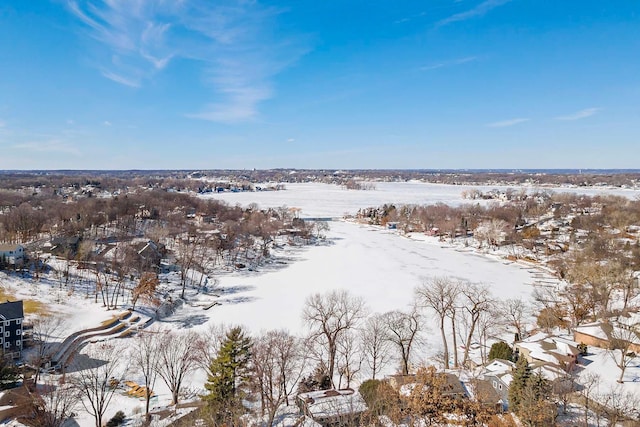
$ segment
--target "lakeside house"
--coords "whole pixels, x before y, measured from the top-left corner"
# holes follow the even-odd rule
[[[539,333],[530,337],[515,344],[515,348],[521,357],[525,357],[528,362],[534,367],[549,366],[554,372],[557,368],[563,371],[568,372],[574,368],[577,362],[577,358],[580,353],[577,342],[564,338],[543,333]]]
[[[615,324],[603,322],[595,322],[582,325],[574,329],[574,340],[587,345],[606,349],[610,348],[610,342],[612,339],[612,335],[621,337],[624,336],[630,338],[629,350],[640,354],[640,335],[638,323],[633,323],[637,317],[632,316],[631,317],[619,318]],[[626,333],[622,330],[629,330],[635,333]]]

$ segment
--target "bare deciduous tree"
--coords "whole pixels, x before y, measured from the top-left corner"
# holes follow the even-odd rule
[[[179,394],[186,375],[195,369],[197,360],[196,356],[197,342],[197,336],[191,332],[184,333],[170,332],[161,332],[162,338],[159,343],[157,352],[158,362],[156,366],[157,373],[162,379],[169,389],[172,395],[172,400],[171,404],[177,404],[179,399]]]
[[[446,277],[436,277],[427,280],[415,290],[417,302],[425,306],[434,310],[439,320],[439,325],[443,346],[443,358],[445,369],[449,369],[450,365],[449,360],[449,350],[445,328],[445,321],[455,303],[458,288],[457,284],[453,279]]]
[[[205,331],[198,333],[198,338],[195,344],[194,353],[195,362],[198,367],[205,370],[209,373],[211,362],[217,355],[221,345],[226,335],[233,327],[225,324],[211,324]]]
[[[475,330],[482,314],[490,310],[493,303],[489,290],[486,286],[471,283],[460,284],[459,289],[463,296],[462,307],[462,312],[467,314],[462,317],[466,320],[467,328],[467,334],[462,364],[466,366],[469,359],[469,350],[471,346]]]
[[[40,375],[40,368],[44,366],[55,352],[58,341],[62,341],[64,338],[62,335],[66,328],[65,320],[61,317],[49,316],[40,316],[32,321],[32,328],[31,332],[34,351],[30,354],[29,359],[30,363],[37,368],[34,377],[34,384],[38,382]]]
[[[327,348],[327,364],[328,374],[332,382],[335,369],[338,340],[346,331],[357,326],[365,313],[365,307],[362,299],[351,295],[345,290],[337,290],[322,294],[314,294],[307,298],[302,316],[310,329],[310,337],[313,342]]]
[[[357,335],[353,330],[349,330],[340,336],[337,343],[337,349],[336,368],[339,375],[338,388],[342,388],[342,380],[345,379],[346,383],[346,388],[350,387],[352,381],[361,369],[365,357],[358,347]]]
[[[252,349],[252,358],[253,376],[261,396],[261,406],[263,415],[267,415],[267,425],[272,425],[278,408],[284,404],[288,404],[288,399],[301,376],[305,367],[303,350],[300,341],[285,331],[270,331],[255,340]]]
[[[619,326],[613,326],[610,333],[609,348],[611,356],[620,370],[620,375],[617,381],[619,383],[623,383],[626,369],[632,362],[635,358],[635,354],[630,352],[631,345],[640,341],[637,333],[632,328]]]
[[[527,303],[523,300],[519,298],[515,298],[511,299],[507,299],[499,303],[499,309],[498,311],[501,315],[507,326],[515,328],[514,341],[523,339],[523,331],[529,308]]]
[[[139,332],[135,339],[135,349],[132,353],[132,367],[141,375],[144,380],[146,389],[145,398],[145,415],[147,420],[149,420],[149,410],[151,395],[157,377],[159,356],[158,349],[161,335],[161,331],[157,328],[152,328]]]
[[[372,379],[376,379],[376,375],[386,366],[390,359],[389,342],[387,338],[387,324],[383,315],[376,314],[367,318],[361,330],[361,350],[370,369],[372,374]]]
[[[99,343],[86,348],[85,353],[77,355],[73,360],[72,367],[75,371],[70,376],[70,382],[82,397],[81,402],[89,414],[93,416],[97,427],[103,427],[103,417],[110,403],[116,388],[117,383],[122,379],[126,370],[124,365],[118,356],[121,352],[120,348],[110,343]]]
[[[43,427],[61,427],[78,405],[79,394],[76,388],[71,384],[56,384],[51,381],[45,381],[42,385],[38,386],[34,395],[34,415],[37,425]]]
[[[627,419],[637,420],[637,409],[640,404],[640,399],[637,394],[630,390],[626,390],[619,384],[601,393],[598,399],[603,406],[603,410],[610,425],[616,426],[620,422]]]
[[[385,319],[387,327],[387,338],[399,352],[401,357],[401,372],[405,375],[409,375],[409,370],[411,355],[411,350],[421,326],[420,316],[415,306],[410,312],[403,312],[398,310],[389,312],[385,314]]]

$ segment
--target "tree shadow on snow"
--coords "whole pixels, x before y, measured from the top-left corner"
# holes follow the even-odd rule
[[[79,353],[74,356],[67,364],[65,368],[65,373],[72,373],[88,369],[95,369],[110,362],[104,360],[91,358],[89,355]]]
[[[171,320],[165,320],[162,322],[170,323],[178,325],[181,329],[187,329],[204,324],[211,318],[207,316],[202,314],[193,314],[195,315],[190,315],[178,318],[175,318]]]
[[[251,302],[257,300],[257,298],[256,297],[248,296],[237,296],[239,297],[228,298],[230,299],[225,299],[220,301],[221,305],[233,305]]]
[[[234,285],[226,287],[218,288],[217,291],[221,296],[233,295],[234,294],[240,293],[247,292],[251,291],[255,289],[255,286],[251,285]]]

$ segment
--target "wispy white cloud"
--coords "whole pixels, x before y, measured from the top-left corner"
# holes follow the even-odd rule
[[[438,22],[436,25],[438,27],[444,26],[452,23],[466,20],[482,16],[490,11],[495,8],[507,4],[513,0],[486,0],[473,8],[466,11],[455,14],[448,17]]]
[[[601,108],[587,108],[568,115],[556,117],[555,120],[567,121],[571,121],[583,119],[594,115],[601,111]]]
[[[276,33],[278,16],[284,11],[271,7],[264,6],[253,0],[223,0],[214,2],[207,0],[132,0],[126,1],[104,0],[90,2],[89,0],[67,0],[69,10],[84,26],[89,35],[106,48],[107,53],[98,61],[98,68],[104,77],[123,85],[136,88],[144,85],[147,80],[168,67],[175,58],[186,59],[201,67],[204,85],[211,90],[213,99],[198,111],[186,115],[193,118],[230,123],[254,119],[259,113],[258,105],[274,95],[272,80],[274,76],[300,58],[308,49],[297,37],[288,38]]]
[[[289,138],[288,137],[287,142],[291,143],[295,142],[295,139],[293,138]]]
[[[104,121],[103,124],[103,126],[111,127],[112,125],[113,124],[109,121]]]
[[[0,128],[4,128],[6,126],[6,122],[2,120],[0,120]]]
[[[115,73],[104,69],[101,73],[104,77],[117,83],[127,86],[137,88],[141,86],[141,82],[137,79],[129,77],[125,77]]]
[[[486,125],[487,127],[494,128],[501,128],[513,126],[526,122],[530,121],[530,119],[528,118],[515,118],[507,120],[506,120],[490,123]]]
[[[406,17],[393,21],[393,24],[400,24],[408,22],[414,20],[414,19],[423,17],[427,15],[427,12],[423,12],[407,17]]]
[[[427,71],[451,66],[460,65],[478,60],[478,57],[474,56],[470,57],[466,57],[453,60],[446,61],[435,63],[421,67],[420,66],[420,70]]]
[[[79,150],[74,146],[64,141],[56,139],[48,139],[50,140],[33,141],[29,141],[12,145],[12,148],[37,153],[43,153],[56,152],[74,155],[75,156],[80,156],[81,154]]]

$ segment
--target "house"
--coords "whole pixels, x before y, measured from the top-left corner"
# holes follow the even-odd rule
[[[66,258],[74,258],[78,252],[80,247],[81,237],[79,236],[72,236],[68,237],[64,236],[54,237],[51,241],[50,252],[54,255]]]
[[[451,373],[441,372],[434,374],[442,380],[442,395],[444,396],[463,399],[468,397],[468,393],[463,384],[457,376]],[[417,375],[413,374],[405,375],[398,374],[394,375],[390,375],[385,377],[391,387],[398,391],[403,396],[409,396],[418,384],[419,379]]]
[[[472,393],[472,397],[484,407],[495,413],[504,413],[507,409],[507,399],[489,379],[473,379],[468,384],[468,388]]]
[[[2,351],[5,358],[11,358],[15,359],[20,358],[23,347],[23,322],[24,318],[23,301],[8,302],[8,301],[4,303],[0,303],[0,344],[2,347]]]
[[[25,257],[25,249],[22,245],[18,244],[0,244],[0,265],[6,265],[19,266],[23,264]]]
[[[406,374],[408,375],[400,374],[389,375],[385,376],[385,379],[394,390],[398,391],[404,386],[410,384],[415,384],[417,380],[415,374]]]
[[[629,350],[640,354],[640,337],[638,334],[638,328],[637,324],[629,325],[633,322],[634,317],[629,318],[619,318],[617,324],[613,324],[602,322],[588,323],[574,329],[574,341],[588,345],[603,348],[609,348],[612,333],[617,332],[617,336],[626,336],[633,338],[633,334],[626,334],[620,331],[622,329],[628,329],[635,330],[636,339],[629,344]]]
[[[463,384],[457,376],[451,373],[442,373],[441,375],[444,377],[445,383],[443,395],[458,398],[467,398],[468,396],[467,391]]]
[[[531,364],[549,364],[561,368],[566,371],[571,371],[577,362],[577,357],[581,351],[577,349],[578,343],[574,341],[561,337],[553,336],[542,333],[538,333],[526,339],[515,344],[516,351]]]
[[[515,367],[514,363],[510,361],[502,359],[494,359],[481,369],[480,379],[486,382],[494,390],[498,397],[497,401],[494,400],[495,396],[488,391],[485,384],[480,384],[478,387],[483,395],[475,397],[484,404],[491,404],[500,403],[501,407],[499,412],[508,411],[508,389],[513,378],[511,373]]]
[[[315,422],[325,427],[344,425],[346,424],[353,425],[358,422],[361,414],[365,412],[367,408],[366,404],[361,396],[358,392],[351,389],[346,389],[340,390],[330,389],[297,394],[296,400],[297,404],[304,416],[311,418]]]
[[[134,246],[140,266],[144,270],[159,270],[161,260],[166,251],[164,245],[155,242],[149,239],[147,242],[141,242],[135,245]]]

